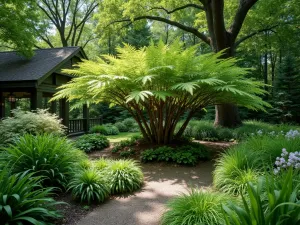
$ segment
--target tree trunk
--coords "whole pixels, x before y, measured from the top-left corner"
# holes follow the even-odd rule
[[[215,106],[216,113],[215,116],[215,120],[214,125],[216,126],[220,126],[232,128],[237,126],[241,124],[241,119],[240,119],[237,106],[236,106],[232,104],[222,104],[224,105],[219,105]]]
[[[223,105],[219,105],[215,106],[215,119],[214,124],[215,126],[219,126],[231,128],[236,127],[242,124],[242,122],[239,115],[238,108],[238,107],[232,104],[221,104]],[[234,55],[234,45],[230,40],[230,34],[227,33],[225,40],[225,42],[221,43],[224,45],[220,46],[217,42],[218,49],[214,50],[217,52],[222,50],[227,49],[224,55],[223,54],[223,58],[227,58],[235,56]]]

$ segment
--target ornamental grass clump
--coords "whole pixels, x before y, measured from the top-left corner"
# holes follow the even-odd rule
[[[27,172],[23,173],[13,174],[8,168],[10,167],[6,167],[0,171],[0,223],[3,224],[46,224],[51,222],[61,217],[61,216],[54,206],[62,203],[56,202],[50,197],[54,189],[49,187],[43,188],[41,184],[43,178],[33,176],[33,174]]]
[[[35,176],[41,176],[44,178],[42,184],[45,186],[56,186],[65,187],[69,179],[72,172],[79,166],[79,162],[87,157],[83,153],[75,148],[72,143],[65,138],[49,134],[43,134],[35,136],[28,134],[24,134],[15,144],[3,149],[0,153],[0,167],[8,166],[12,171],[14,173],[33,172]]]
[[[142,187],[143,181],[143,174],[140,167],[135,161],[131,160],[115,160],[117,161],[112,161],[108,167],[106,169],[106,176],[107,176],[109,180],[110,190],[112,194],[131,193],[138,189]]]
[[[107,179],[105,176],[95,169],[83,169],[76,172],[70,182],[68,186],[68,190],[71,190],[72,194],[75,199],[79,199],[82,202],[86,202],[89,204],[93,203],[91,202],[98,203],[102,202],[109,196],[110,192],[110,191]]]
[[[174,198],[167,203],[168,210],[163,214],[162,219],[162,225],[196,225],[200,224],[207,225],[220,225],[225,223],[223,218],[221,204],[228,201],[236,202],[235,199],[223,193],[201,190],[193,189],[187,194],[182,194],[179,196]]]
[[[249,182],[256,182],[260,174],[260,170],[256,167],[259,165],[259,160],[257,156],[250,152],[245,148],[237,149],[231,149],[227,152],[223,153],[216,163],[216,167],[213,173],[213,181],[214,187],[223,192],[229,193],[235,195],[241,194],[246,192],[247,184]]]

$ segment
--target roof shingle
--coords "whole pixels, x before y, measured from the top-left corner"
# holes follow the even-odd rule
[[[65,60],[67,60],[73,55],[77,53],[80,49],[80,47],[66,47],[62,48],[41,49],[35,50],[35,55],[31,59],[27,59],[19,55],[15,51],[5,52],[0,52],[0,81],[31,81],[38,80],[48,73],[56,67]]]

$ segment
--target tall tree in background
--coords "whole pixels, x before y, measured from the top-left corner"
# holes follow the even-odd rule
[[[14,49],[22,54],[27,57],[31,57],[33,54],[32,48],[33,48],[35,41],[36,30],[36,26],[38,22],[38,16],[36,12],[36,6],[34,0],[0,0],[0,47],[7,49]]]
[[[198,0],[191,1],[187,0],[183,1],[167,0],[163,1],[155,0],[128,0],[130,1],[116,0],[113,5],[110,0],[105,0],[101,2],[100,12],[101,24],[105,26],[112,25],[119,26],[116,24],[125,22],[130,23],[142,20],[153,20],[163,22],[176,27],[184,31],[191,33],[203,41],[211,47],[213,51],[218,52],[227,48],[226,54],[222,57],[229,57],[233,56],[236,48],[239,44],[256,34],[264,30],[258,30],[241,37],[237,39],[245,19],[248,12],[258,0],[240,0],[238,4],[232,3],[229,8],[234,9],[228,19],[225,22],[225,9],[224,0]],[[235,126],[241,123],[236,106],[230,104],[216,105],[216,115],[215,124],[230,127]],[[180,19],[188,14],[193,15],[194,21],[187,23]]]
[[[50,36],[51,30],[53,33],[53,28],[55,28],[60,38],[61,46],[78,46],[80,41],[83,36],[84,30],[87,25],[90,21],[93,14],[98,5],[98,0],[38,0],[38,6],[41,11],[44,18],[43,22],[44,26],[48,28],[48,32],[40,33],[40,38],[52,48],[55,47],[51,40]],[[82,43],[83,47],[85,45],[93,39],[95,39],[95,35],[91,32],[91,35],[85,35],[85,43]]]
[[[284,122],[300,122],[300,64],[292,54],[290,54],[283,59],[280,65],[279,70],[279,74],[275,82],[274,107],[272,114],[277,122],[279,121]]]

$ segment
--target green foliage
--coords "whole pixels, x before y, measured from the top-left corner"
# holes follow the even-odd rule
[[[110,165],[108,166],[106,170],[106,174],[109,179],[109,183],[111,192],[113,194],[126,193],[130,193],[138,189],[142,186],[143,182],[143,174],[141,170],[139,165],[134,161],[130,160],[119,160],[115,161],[112,161]]]
[[[0,1],[0,15],[1,19],[0,26],[0,41],[4,42],[6,46],[8,46],[13,48],[26,57],[29,58],[34,55],[32,50],[35,42],[35,36],[37,36],[36,27],[38,23],[37,6],[36,1],[32,0],[11,0],[7,1]]]
[[[126,45],[122,48],[118,48],[118,57],[107,55],[98,58],[95,62],[87,60],[79,64],[76,69],[66,70],[63,72],[77,76],[71,82],[62,86],[53,99],[68,98],[69,100],[79,99],[81,103],[95,103],[108,101],[126,108],[141,125],[139,126],[143,135],[146,140],[154,143],[165,144],[169,143],[175,139],[180,138],[185,129],[181,128],[176,135],[173,128],[184,113],[189,108],[190,115],[186,118],[191,118],[195,112],[211,104],[231,103],[257,110],[262,110],[269,105],[256,96],[264,94],[261,83],[243,77],[248,73],[247,69],[236,67],[236,59],[221,59],[222,53],[215,54],[197,55],[197,46],[186,48],[178,41],[170,45],[165,45],[161,42],[157,45],[152,44],[148,47],[137,50],[130,46]],[[138,112],[138,117],[134,112]],[[160,127],[159,132],[156,130]]]
[[[220,225],[224,223],[224,221],[222,213],[221,204],[230,200],[235,202],[233,198],[225,194],[216,192],[193,189],[187,194],[183,194],[171,200],[167,203],[168,211],[165,212],[162,218],[162,225],[183,225],[181,224],[190,225],[203,224],[216,225]]]
[[[215,187],[220,190],[234,194],[245,193],[247,182],[255,182],[260,174],[265,172],[267,170],[273,171],[273,167],[276,157],[280,156],[282,149],[286,148],[288,152],[295,152],[299,150],[300,138],[288,139],[284,136],[279,136],[277,137],[264,135],[262,136],[258,136],[252,137],[223,153],[216,163],[216,168],[214,172],[214,177],[213,182]]]
[[[125,119],[124,119],[122,123],[127,127],[130,129],[134,127],[136,123],[136,121],[132,118],[127,118]]]
[[[90,133],[96,133],[104,135],[115,135],[119,134],[120,131],[119,131],[118,127],[115,126],[110,124],[107,124],[103,125],[98,125],[94,126],[90,129]]]
[[[14,174],[6,167],[0,171],[0,178],[1,182],[0,189],[0,212],[1,224],[24,224],[43,225],[54,220],[59,218],[60,216],[57,210],[54,209],[54,205],[61,204],[54,201],[50,196],[54,189],[52,188],[42,188],[41,184],[42,180],[41,177],[32,176],[32,174],[26,172],[24,173]]]
[[[114,145],[114,146],[112,150],[113,153],[116,153],[126,148],[132,147],[132,146],[136,145],[138,140],[142,139],[143,138],[139,135],[135,135],[133,136],[129,139],[125,140],[123,140]]]
[[[107,131],[105,126],[103,125],[98,125],[91,127],[89,132],[92,133],[96,133],[104,135],[107,135]]]
[[[1,152],[0,163],[0,167],[8,166],[12,171],[14,173],[33,172],[35,176],[43,176],[43,186],[55,186],[57,185],[65,187],[71,173],[77,166],[81,159],[85,158],[81,151],[75,149],[71,142],[64,138],[48,134],[44,134],[35,136],[28,134],[26,134],[18,140],[15,144],[3,149]]]
[[[165,146],[154,149],[150,149],[143,151],[141,155],[141,159],[143,162],[158,161],[174,162],[179,164],[190,165],[195,165],[200,160],[204,160],[209,158],[209,154],[205,147],[203,145],[196,143],[192,143],[179,147],[174,148]]]
[[[16,109],[12,111],[14,116],[12,117],[8,117],[0,121],[0,127],[1,125],[0,134],[0,141],[6,145],[13,142],[25,133],[29,133],[35,135],[45,133],[49,133],[57,135],[63,135],[65,132],[65,127],[61,123],[61,119],[59,119],[57,115],[50,113],[43,109],[39,109],[35,112],[23,111],[20,109]]]
[[[128,127],[122,122],[117,122],[113,125],[117,127],[120,132],[128,132],[129,131],[129,127]]]
[[[108,147],[109,147],[109,140],[105,136],[97,134],[87,134],[78,138],[75,143],[75,146],[80,149],[86,152],[89,152],[97,150],[102,150]]]
[[[129,148],[127,149],[126,149],[120,152],[120,157],[127,158],[135,154],[135,151],[133,149]]]
[[[89,205],[92,201],[97,203],[102,202],[108,197],[110,192],[107,179],[96,170],[94,169],[83,169],[75,173],[68,186],[68,190],[72,190],[72,194],[76,199],[80,199],[81,202],[87,202]]]
[[[223,204],[223,211],[226,222],[227,225],[252,225],[256,224],[265,225],[271,225],[276,224],[280,225],[289,224],[299,224],[300,220],[300,203],[298,198],[297,200],[297,192],[300,185],[294,186],[293,183],[293,174],[292,170],[289,170],[286,175],[285,179],[282,180],[279,186],[276,185],[276,177],[267,177],[266,180],[260,179],[257,184],[249,183],[247,186],[247,193],[249,200],[243,195],[243,206],[241,207],[232,203],[227,206]],[[262,196],[265,190],[267,198],[266,202]]]
[[[98,159],[98,160],[94,162],[94,167],[98,170],[100,171],[108,167],[111,162],[110,160],[103,158],[102,158]]]
[[[270,115],[275,122],[291,122],[295,121],[300,122],[300,106],[299,102],[300,94],[299,88],[300,90],[300,68],[299,70],[300,62],[291,54],[284,58],[282,63],[280,65],[279,69],[279,73],[275,82],[275,89],[274,91],[275,95],[273,99],[274,103],[273,102],[274,107]]]

